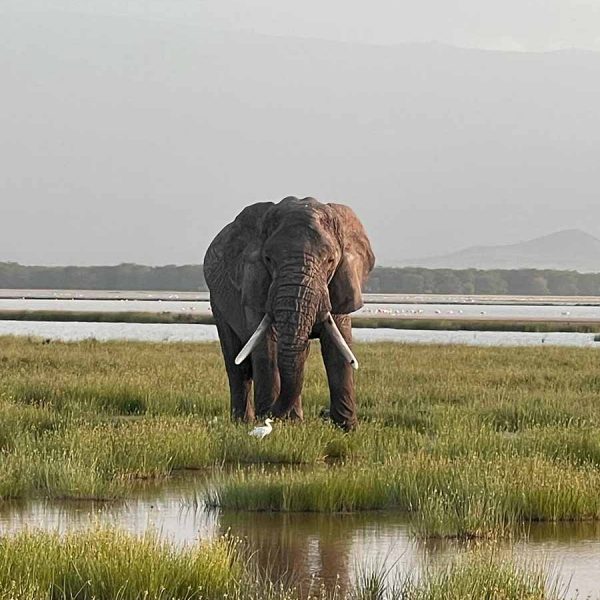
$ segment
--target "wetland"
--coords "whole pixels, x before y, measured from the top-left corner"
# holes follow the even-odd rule
[[[465,597],[447,592],[498,578],[521,592],[497,597],[518,598],[574,597],[575,590],[596,597],[599,548],[600,414],[596,353],[587,349],[550,347],[518,348],[388,344],[356,344],[362,367],[356,374],[361,423],[357,432],[347,435],[318,418],[328,400],[328,387],[317,351],[310,356],[303,399],[307,418],[303,424],[275,422],[273,434],[261,441],[248,437],[248,425],[229,422],[227,388],[219,349],[216,343],[71,342],[5,337],[0,339],[0,562],[13,573],[11,581],[32,581],[33,574],[14,560],[15,547],[25,556],[41,547],[60,564],[72,564],[69,552],[79,556],[87,546],[120,545],[129,558],[139,551],[149,566],[169,555],[182,580],[165,579],[175,597],[204,597],[180,594],[178,586],[212,586],[208,597],[220,597],[245,578],[192,580],[182,565],[202,561],[195,573],[236,573],[238,566],[254,574],[254,598],[293,593],[344,597],[377,587],[404,598]],[[89,569],[99,581],[115,581],[110,553],[100,574],[98,563],[77,566],[79,573]],[[143,597],[138,584],[121,597]],[[40,590],[49,584],[38,569]],[[205,553],[223,562],[203,563]],[[557,588],[557,575],[570,588]]]

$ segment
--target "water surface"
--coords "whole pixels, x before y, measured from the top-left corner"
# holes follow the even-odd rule
[[[375,315],[403,318],[499,319],[600,320],[600,297],[590,296],[479,296],[432,294],[367,294],[362,295],[366,306],[358,313],[364,316]],[[129,291],[0,289],[0,310],[37,310],[115,312],[137,312],[210,313],[210,296],[207,292]]]
[[[341,515],[220,512],[205,509],[202,500],[204,491],[210,483],[208,477],[184,476],[159,484],[149,484],[138,490],[131,499],[110,503],[78,501],[33,501],[0,503],[0,536],[30,528],[62,532],[75,529],[81,530],[96,525],[118,527],[135,534],[152,531],[177,544],[192,544],[228,533],[243,538],[253,552],[253,559],[262,569],[268,569],[273,579],[292,579],[306,590],[321,583],[331,589],[336,586],[347,590],[365,568],[376,566],[389,572],[390,579],[417,573],[425,567],[446,565],[458,555],[470,551],[456,542],[426,542],[415,538],[406,514],[395,512],[376,512]],[[578,590],[581,597],[600,597],[600,523],[534,524],[526,538],[501,544],[496,551],[523,564],[541,565],[552,579],[559,572],[564,582],[570,581],[570,591]]]
[[[216,327],[212,325],[192,324],[112,323],[68,322],[8,321],[0,320],[0,335],[11,335],[41,338],[60,341],[79,341],[93,339],[100,341],[122,340],[156,342],[206,342],[218,340]],[[479,346],[529,346],[546,345],[592,347],[600,347],[594,340],[594,334],[556,332],[552,333],[445,331],[424,330],[365,329],[361,328],[352,331],[355,342],[383,342],[439,344],[463,344]]]

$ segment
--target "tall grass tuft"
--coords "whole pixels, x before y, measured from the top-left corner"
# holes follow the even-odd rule
[[[401,583],[390,597],[400,600],[465,600],[469,599],[506,600],[560,600],[567,597],[561,590],[558,580],[550,581],[541,569],[534,566],[527,568],[517,566],[509,560],[500,560],[488,553],[475,553],[467,557],[462,557],[443,569],[430,569],[419,580],[410,578]]]
[[[64,538],[52,533],[26,532],[13,537],[0,538],[0,597],[52,599],[57,598],[87,600],[106,598],[125,600],[177,598],[183,600],[201,598],[224,598],[228,592],[235,592],[242,576],[242,566],[233,543],[225,539],[194,547],[178,549],[152,535],[137,539],[119,531],[96,529],[88,532],[67,534]]]

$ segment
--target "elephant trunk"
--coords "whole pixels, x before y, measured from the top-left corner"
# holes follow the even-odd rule
[[[281,383],[280,395],[274,409],[276,415],[302,418],[302,410],[299,400],[303,385],[305,360],[308,354],[309,336],[323,305],[323,294],[319,289],[316,275],[305,267],[282,272],[272,306],[272,310],[278,341],[278,365]]]

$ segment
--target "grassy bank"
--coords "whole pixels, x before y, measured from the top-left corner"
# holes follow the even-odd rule
[[[416,531],[425,536],[470,538],[490,537],[511,534],[522,524],[534,521],[556,521],[594,519],[600,518],[600,500],[596,497],[600,476],[594,469],[574,469],[570,463],[553,461],[539,455],[508,458],[500,454],[492,460],[471,456],[452,459],[419,453],[406,453],[378,468],[350,465],[340,468],[306,472],[283,471],[274,473],[240,472],[223,480],[209,496],[209,503],[226,509],[247,510],[346,512],[365,510],[398,509],[414,513]]]
[[[135,600],[207,600],[228,598],[232,600],[299,600],[299,593],[292,583],[286,585],[269,581],[264,573],[254,571],[246,564],[247,555],[238,544],[226,538],[195,546],[177,548],[150,535],[139,538],[114,530],[94,529],[88,532],[68,534],[62,537],[52,533],[28,532],[0,539],[0,599],[39,600],[81,600],[104,599]],[[315,586],[315,590],[305,600],[460,600],[484,598],[502,600],[560,600],[561,596],[546,584],[544,575],[537,568],[523,569],[510,562],[498,560],[491,555],[475,553],[467,563],[464,558],[443,569],[430,569],[420,579],[388,577],[389,573],[377,568],[361,570],[350,591]]]
[[[582,333],[600,333],[600,321],[549,320],[519,320],[479,318],[475,319],[459,318],[423,318],[415,319],[400,317],[359,316],[352,319],[354,328],[382,328],[404,330],[480,331],[548,333],[555,332]],[[189,312],[185,313],[130,311],[106,312],[96,311],[30,310],[0,310],[0,320],[59,322],[137,323],[182,324],[214,324],[214,319],[211,314]]]
[[[83,322],[114,323],[154,323],[177,324],[181,323],[188,324],[215,324],[212,315],[204,313],[183,313],[132,311],[80,311],[46,310],[0,310],[0,320],[59,322]]]
[[[538,320],[499,319],[481,318],[476,319],[460,318],[449,319],[445,318],[427,318],[415,319],[395,317],[391,318],[371,317],[354,317],[352,321],[354,328],[383,328],[405,330],[431,330],[454,331],[488,331],[511,332],[548,333],[556,332],[577,333],[600,333],[600,322],[596,321],[550,320]]]
[[[303,397],[307,418],[304,424],[275,423],[273,434],[261,442],[249,437],[247,425],[229,423],[228,390],[218,344],[81,343],[46,343],[36,340],[0,338],[0,499],[29,497],[110,498],[130,494],[137,480],[166,477],[180,469],[204,469],[226,464],[232,467],[217,477],[208,502],[232,510],[322,511],[329,512],[398,508],[412,513],[417,531],[426,536],[492,537],[509,533],[531,520],[583,520],[600,518],[600,402],[596,351],[551,347],[527,348],[492,348],[366,344],[355,348],[362,365],[356,376],[362,426],[349,436],[317,418],[321,409],[328,404],[328,388],[316,345],[310,358]],[[285,465],[275,472],[268,466]]]

